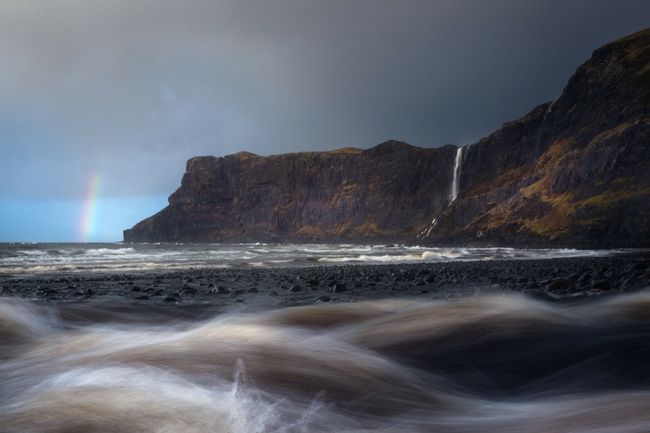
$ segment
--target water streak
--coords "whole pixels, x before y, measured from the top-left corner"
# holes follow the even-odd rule
[[[234,432],[461,432],[538,433],[554,431],[593,432],[648,432],[650,425],[650,293],[640,293],[583,304],[555,305],[512,295],[473,297],[454,301],[390,300],[350,304],[320,305],[254,312],[232,311],[195,321],[180,317],[172,307],[165,313],[140,306],[125,306],[111,319],[105,304],[39,306],[0,298],[0,429],[3,433],[34,432],[65,433]],[[125,315],[137,316],[139,321],[124,321]],[[99,311],[105,319],[95,321]]]

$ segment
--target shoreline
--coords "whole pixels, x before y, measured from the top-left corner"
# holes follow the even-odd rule
[[[160,305],[273,306],[303,305],[326,302],[353,302],[386,298],[422,297],[428,299],[445,299],[480,293],[520,293],[553,301],[568,301],[637,291],[650,286],[650,251],[638,251],[602,257],[584,257],[444,262],[433,263],[379,264],[349,264],[301,267],[251,268],[202,268],[166,271],[162,270],[121,273],[63,272],[46,275],[24,275],[0,276],[0,297],[15,297],[35,302],[82,303],[97,301],[110,301],[132,303],[138,305]]]

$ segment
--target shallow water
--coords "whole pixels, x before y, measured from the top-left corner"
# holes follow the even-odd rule
[[[515,295],[469,297],[451,301],[391,300],[349,304],[319,305],[279,309],[183,310],[178,307],[96,303],[54,306],[33,304],[5,298],[0,303],[0,431],[5,432],[364,432],[650,432],[650,293],[643,292],[580,304],[554,305]]]
[[[0,273],[25,274],[64,272],[125,272],[147,270],[178,270],[194,268],[269,267],[292,267],[353,264],[410,263],[427,263],[484,260],[534,259],[607,256],[627,251],[618,250],[534,249],[458,247],[454,248],[393,245],[309,244],[132,244],[43,244],[0,244]]]

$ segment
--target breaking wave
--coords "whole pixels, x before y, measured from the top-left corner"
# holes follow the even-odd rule
[[[213,268],[236,267],[296,267],[335,264],[426,263],[456,261],[538,259],[565,257],[604,256],[619,253],[624,250],[529,249],[501,248],[451,248],[393,245],[365,245],[337,244],[326,245],[306,244],[141,244],[126,247],[120,244],[0,244],[0,272],[15,274],[59,272],[128,272],[143,269],[187,269],[192,267]]]

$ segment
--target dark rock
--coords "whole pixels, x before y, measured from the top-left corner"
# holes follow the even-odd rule
[[[610,284],[608,280],[606,279],[593,279],[591,283],[591,288],[597,290],[607,290],[610,288]]]
[[[331,288],[331,292],[338,293],[347,291],[347,287],[345,283],[335,283]]]
[[[195,295],[199,292],[194,288],[189,286],[184,286],[182,289],[182,294],[184,295],[193,296],[191,295]]]
[[[564,291],[569,289],[573,287],[573,283],[569,279],[560,278],[554,280],[545,285],[545,290],[551,292],[560,291]]]
[[[288,290],[288,291],[294,293],[303,291],[302,290],[302,288],[300,286],[296,285],[292,285]]]
[[[318,297],[313,301],[317,303],[322,302],[329,302],[332,300],[329,296],[323,295]]]

